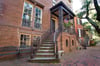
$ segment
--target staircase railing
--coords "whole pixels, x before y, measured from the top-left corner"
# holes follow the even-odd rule
[[[31,45],[31,49],[32,55],[31,53],[31,58],[33,58],[35,53],[36,53],[40,46],[50,35],[51,33],[49,28],[48,30],[44,32],[41,36],[41,37],[36,38],[32,43]]]
[[[71,27],[73,28],[69,27],[64,29],[63,28],[63,32],[64,32],[68,33],[72,35],[77,34],[75,32],[75,28]]]
[[[54,38],[53,38],[55,45],[55,55],[58,60],[58,44],[57,39],[59,35],[61,32],[61,30],[59,28],[55,30],[54,34]]]

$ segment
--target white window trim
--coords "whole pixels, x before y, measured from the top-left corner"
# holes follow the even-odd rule
[[[52,0],[53,6],[57,3],[56,0]]]
[[[43,14],[42,11],[43,13],[42,8],[36,6],[35,9],[37,8],[41,10],[41,19],[40,23],[41,25],[41,29],[35,28],[34,26],[35,29],[40,30],[42,29],[42,20],[43,16],[42,18]],[[35,20],[36,16],[35,14],[34,19],[34,24],[35,22]],[[36,10],[35,11],[34,15],[35,13],[36,14]]]
[[[20,37],[21,39],[21,35],[29,35],[29,44],[27,45],[31,46],[31,35],[29,34],[24,33],[20,33],[19,42],[19,48],[21,48],[20,45],[21,47],[20,41],[21,43]],[[26,48],[27,48],[27,47],[26,46]]]
[[[80,25],[80,19],[78,17],[77,22],[77,24]]]
[[[33,7],[34,7],[30,2],[26,1],[24,1],[23,6],[22,17],[21,22],[21,26],[22,26],[23,20],[24,8],[24,6],[25,2],[26,2],[32,5],[32,10],[31,17],[31,21],[30,28],[33,20]],[[28,26],[24,26],[22,27],[27,27]]]
[[[78,32],[80,38],[81,36],[81,29],[79,27]]]

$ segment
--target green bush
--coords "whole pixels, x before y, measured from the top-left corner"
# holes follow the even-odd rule
[[[94,39],[90,41],[90,46],[96,46],[97,42],[96,43],[95,39]]]
[[[64,23],[64,27],[66,28],[71,26],[73,24],[70,22],[66,23]]]

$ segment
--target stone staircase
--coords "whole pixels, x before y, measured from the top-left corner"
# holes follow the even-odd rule
[[[29,61],[34,62],[40,63],[38,62],[43,63],[55,63],[60,61],[57,59],[56,59],[54,51],[55,49],[54,48],[55,46],[53,41],[51,40],[47,40],[41,44],[39,49],[38,49],[34,58]]]

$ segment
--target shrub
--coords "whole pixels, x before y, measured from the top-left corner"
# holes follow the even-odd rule
[[[96,46],[97,42],[96,43],[95,39],[94,39],[90,41],[90,46]]]

